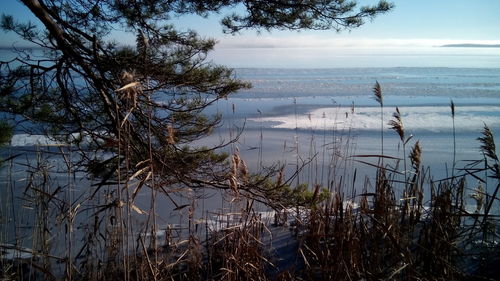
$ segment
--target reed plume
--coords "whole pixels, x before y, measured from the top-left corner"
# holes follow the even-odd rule
[[[280,169],[277,177],[276,186],[279,187],[283,184],[284,176],[284,167],[283,165]]]
[[[383,97],[381,87],[378,81],[376,81],[374,88],[373,86],[374,99],[379,103],[382,108],[383,106]]]
[[[484,204],[485,195],[485,191],[484,188],[480,182],[477,187],[474,190],[472,194],[470,194],[470,197],[474,199],[476,202],[476,212],[479,213],[482,208]]]
[[[396,112],[393,113],[394,120],[390,120],[388,124],[392,130],[393,130],[398,134],[400,138],[403,143],[405,142],[405,131],[403,123],[401,116],[401,114],[398,107],[396,107]]]
[[[453,120],[455,117],[455,106],[453,100],[451,100],[450,105],[452,116]]]
[[[229,175],[229,185],[231,189],[237,196],[239,195],[238,186],[238,171],[240,167],[240,158],[238,148],[233,154],[231,158],[231,171]]]
[[[452,173],[452,177],[454,177],[455,168],[456,164],[456,137],[455,118],[455,105],[452,99],[450,102],[451,116],[452,116],[453,128],[453,154]]]
[[[477,140],[479,140],[481,143],[480,149],[486,156],[493,160],[498,161],[498,158],[496,154],[496,149],[493,134],[489,127],[485,124],[484,123],[484,128],[482,132],[483,137],[478,137]]]
[[[232,172],[235,176],[236,175],[239,168],[240,161],[240,157],[238,153],[236,151],[232,156]]]
[[[395,131],[399,136],[402,144],[403,150],[403,161],[405,177],[406,177],[407,164],[406,155],[406,145],[412,137],[411,134],[407,139],[405,136],[405,130],[402,118],[400,111],[398,107],[396,107],[396,111],[393,114],[394,120],[390,120],[388,123],[391,129]]]
[[[417,171],[419,170],[421,163],[421,154],[422,152],[421,147],[419,143],[419,141],[417,141],[413,147],[410,153],[410,160],[414,169]]]
[[[249,178],[249,173],[248,168],[244,160],[242,159],[240,159],[240,163],[239,167],[241,176],[244,183],[247,183]]]
[[[235,176],[231,174],[229,177],[229,185],[232,191],[236,194],[240,193],[238,191],[238,184],[237,180]]]
[[[167,128],[168,135],[167,138],[167,143],[170,144],[175,144],[174,134],[174,130],[172,125],[168,125]]]
[[[481,143],[480,149],[487,157],[494,161],[494,165],[488,165],[488,169],[493,173],[492,178],[496,178],[500,181],[500,170],[498,157],[496,153],[496,149],[493,134],[489,127],[485,123],[484,126],[483,133],[482,131],[483,136],[478,138]],[[486,204],[484,215],[483,224],[487,223],[488,216],[491,209],[495,200],[493,199]],[[497,195],[500,189],[500,182],[496,186],[491,198],[497,198]]]
[[[374,99],[379,103],[381,112],[381,155],[384,155],[384,138],[383,134],[384,124],[383,113],[384,115],[383,104],[383,99],[382,90],[380,85],[378,81],[376,81],[374,88],[373,86]],[[382,160],[383,162],[383,157]]]
[[[141,85],[141,83],[137,81],[134,73],[129,73],[131,72],[124,71],[121,78],[123,86],[116,90],[116,93],[120,94],[120,97],[131,104],[130,107],[134,109],[137,105],[137,99],[138,95],[142,92]]]

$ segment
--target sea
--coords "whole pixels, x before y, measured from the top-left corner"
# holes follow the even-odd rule
[[[485,158],[479,140],[486,125],[500,141],[500,67],[434,67],[354,67],[340,68],[289,67],[283,68],[261,67],[234,68],[234,77],[250,82],[252,86],[214,104],[205,110],[205,114],[222,114],[222,124],[210,135],[192,145],[216,145],[238,139],[223,149],[224,152],[239,154],[253,173],[266,172],[269,167],[283,167],[292,186],[304,184],[311,188],[318,185],[346,194],[346,199],[355,201],[355,195],[373,187],[380,156],[383,155],[384,163],[399,173],[399,180],[403,180],[414,172],[407,157],[418,141],[422,151],[422,169],[426,174],[429,188],[450,176],[465,175],[467,179],[466,193],[471,194],[480,185],[491,195],[497,184],[485,171],[476,176],[488,180],[484,183],[468,173],[473,169],[485,166]],[[41,151],[64,151],[71,155],[71,147],[54,148],[57,144],[43,136],[17,129],[9,146],[2,148],[2,158],[18,154],[22,155],[0,168],[0,186],[2,194],[2,207],[5,242],[15,244],[14,234],[21,228],[30,229],[35,215],[29,202],[20,199],[27,186],[29,175],[26,163],[33,164],[42,158],[54,170],[50,178],[55,182],[54,188],[69,184],[73,190],[64,194],[66,200],[77,204],[83,189],[92,183],[84,173],[75,173],[69,178],[64,174],[65,160],[41,155]],[[201,219],[209,213],[227,213],[233,199],[215,190],[202,190],[195,203],[185,196],[174,197],[175,205],[170,197],[160,196],[156,211],[159,224],[184,226],[188,215],[188,207],[177,211],[176,206],[196,204],[195,217]],[[404,128],[404,142],[389,124],[398,109]],[[151,195],[140,192],[135,203],[140,210],[148,210]],[[382,88],[383,107],[375,100],[373,89],[377,82]],[[475,201],[467,195],[468,209],[474,211]],[[83,212],[80,223],[93,214]],[[499,212],[499,204],[495,204],[492,211]],[[402,189],[394,191],[398,197],[402,195]],[[339,186],[348,187],[348,190],[338,190]],[[263,213],[270,210],[261,205]]]
[[[402,164],[417,140],[422,149],[422,166],[429,169],[429,176],[436,180],[459,174],[474,160],[485,160],[478,140],[486,125],[494,134],[500,131],[500,68],[401,67],[366,68],[238,68],[234,70],[234,77],[252,83],[251,89],[241,91],[214,104],[206,110],[206,114],[223,114],[222,125],[206,138],[199,141],[193,145],[217,145],[238,137],[238,141],[224,149],[231,153],[238,151],[254,173],[274,165],[283,165],[290,174],[303,167],[295,184],[321,185],[327,187],[333,183],[333,163],[342,166],[342,178],[351,178],[355,172],[359,183],[364,182],[365,177],[373,180],[375,175],[373,167],[364,162],[375,164],[382,153],[382,137],[384,142],[383,152],[385,156],[399,160],[398,169],[403,170]],[[17,131],[11,142],[11,148],[23,149],[55,144],[43,136]],[[405,133],[405,146],[389,124],[397,108],[400,113]],[[373,90],[376,82],[382,89],[383,107],[375,100]],[[470,180],[471,190],[478,184],[475,180]],[[375,157],[355,157],[358,155],[372,155]],[[454,103],[454,116],[451,108]],[[7,173],[4,167],[1,174]]]
[[[382,134],[384,139],[384,152],[396,157],[402,156],[398,135],[388,124],[398,108],[404,126],[406,139],[410,138],[406,148],[419,141],[423,152],[423,163],[433,167],[437,177],[446,177],[446,166],[451,167],[454,157],[456,162],[483,157],[477,140],[486,125],[495,133],[500,130],[500,68],[398,68],[273,69],[269,68],[262,69],[248,68],[234,70],[237,77],[252,83],[253,88],[241,92],[226,100],[220,102],[212,108],[213,112],[222,112],[227,126],[245,126],[243,137],[259,136],[259,141],[271,151],[278,150],[273,139],[293,135],[287,140],[291,147],[296,140],[308,148],[312,137],[316,143],[316,153],[323,144],[323,136],[329,140],[330,136],[349,134],[356,142],[355,154],[380,154]],[[383,98],[383,109],[375,99],[373,91],[376,82],[381,86]],[[262,154],[275,159],[271,152]],[[261,140],[260,131],[265,131]],[[452,102],[454,106],[453,116],[451,106]],[[298,151],[308,151],[304,148]]]

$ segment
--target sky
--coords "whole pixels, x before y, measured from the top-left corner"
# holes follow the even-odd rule
[[[249,30],[235,36],[223,34],[219,23],[222,15],[210,15],[207,19],[196,16],[185,16],[171,21],[180,29],[193,29],[203,36],[217,39],[218,44],[209,58],[215,62],[233,67],[324,67],[395,66],[435,66],[478,67],[500,67],[500,48],[460,48],[454,49],[436,47],[446,44],[472,43],[477,44],[500,44],[500,0],[482,0],[478,1],[462,0],[394,0],[395,6],[393,11],[379,16],[359,28],[339,33],[332,31],[303,31],[299,32],[281,31],[263,32],[259,34],[254,30]],[[31,19],[36,21],[18,0],[2,0],[1,13],[10,14],[21,20]],[[2,33],[1,45],[22,44],[11,34]],[[115,34],[117,41],[131,42],[131,38],[119,32]],[[359,4],[375,4],[376,0],[359,0]]]

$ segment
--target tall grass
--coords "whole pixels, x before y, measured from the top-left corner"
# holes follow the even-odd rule
[[[493,132],[485,125],[479,140],[484,160],[471,162],[447,179],[434,179],[431,170],[427,169],[422,155],[425,148],[416,140],[410,148],[410,139],[404,129],[402,115],[398,108],[389,124],[399,138],[403,157],[385,155],[383,126],[381,130],[381,155],[354,155],[357,148],[356,134],[352,129],[352,115],[357,114],[354,107],[338,107],[339,121],[329,133],[323,123],[322,149],[316,147],[317,128],[311,124],[307,151],[301,150],[298,125],[295,130],[292,162],[294,171],[286,171],[287,144],[283,149],[283,163],[273,168],[265,167],[262,160],[264,142],[262,126],[259,139],[258,170],[268,172],[267,176],[252,175],[245,161],[248,156],[232,145],[228,162],[227,185],[223,187],[220,211],[199,210],[199,203],[207,199],[192,189],[169,185],[161,180],[152,166],[151,153],[132,167],[128,151],[133,144],[119,136],[115,143],[120,155],[101,161],[103,165],[93,168],[95,178],[76,169],[79,156],[69,147],[36,152],[37,158],[27,164],[23,188],[8,177],[11,213],[2,205],[1,251],[15,253],[12,257],[2,254],[1,263],[2,280],[286,280],[461,280],[497,278],[494,263],[500,251],[498,244],[498,214],[492,212],[499,199],[500,173]],[[171,201],[175,208],[169,212],[180,216],[180,222],[177,226],[162,220],[160,212],[163,200]],[[270,225],[270,215],[261,212],[256,206],[259,201],[268,203],[274,210],[276,225]],[[374,175],[361,178],[354,163],[370,166]],[[374,90],[383,116],[382,88],[377,82]],[[174,123],[168,127],[168,145],[175,145]],[[134,110],[134,93],[128,93],[129,101],[123,112]],[[293,251],[285,266],[280,266],[283,251]],[[128,134],[128,123],[124,119],[119,129],[120,134]],[[23,230],[21,222],[27,218],[32,220],[28,232]],[[7,175],[12,178],[14,161],[10,159]],[[491,194],[483,186],[492,181],[495,185]],[[467,186],[478,179],[483,184],[473,189]],[[477,207],[472,212],[466,207],[473,199]],[[101,179],[104,175],[113,184],[105,184]],[[135,201],[140,197],[147,197],[146,203]],[[56,167],[50,163],[63,163],[63,167]],[[6,231],[13,223],[16,231]],[[456,163],[454,143],[453,172]],[[296,120],[298,116],[296,101],[294,102]],[[281,234],[287,242],[276,240]],[[23,205],[27,212],[17,211]],[[344,118],[342,110],[350,110]],[[300,153],[308,155],[304,162]],[[379,164],[369,163],[373,157]],[[331,132],[331,142],[326,141]]]
[[[377,80],[373,88],[374,98],[376,101],[380,106],[380,111],[381,125],[380,129],[381,147],[381,155],[384,155],[384,109],[383,96],[382,89],[378,81]],[[380,159],[383,161],[383,158]]]
[[[455,105],[452,99],[450,102],[451,115],[452,119],[453,141],[453,156],[452,171],[451,175],[453,178],[455,174],[456,162],[456,136],[455,117]]]

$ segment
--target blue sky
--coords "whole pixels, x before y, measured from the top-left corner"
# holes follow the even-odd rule
[[[199,32],[202,36],[216,38],[219,43],[211,57],[214,61],[235,67],[256,66],[292,66],[289,61],[296,61],[294,67],[304,63],[314,66],[310,61],[323,62],[321,58],[333,51],[342,57],[341,63],[349,62],[349,57],[360,59],[359,55],[367,57],[386,54],[391,50],[401,52],[406,56],[429,52],[429,48],[445,44],[462,43],[500,44],[500,0],[483,0],[479,1],[461,0],[395,0],[396,8],[391,12],[380,16],[360,27],[349,32],[319,31],[286,32],[282,31],[263,32],[259,35],[252,29],[235,36],[223,34],[219,22],[222,15],[211,15],[206,19],[195,16],[185,16],[172,21],[177,27],[194,29]],[[16,0],[2,0],[1,13],[10,14],[21,20],[31,19],[35,21],[28,11]],[[17,41],[11,34],[2,34],[2,45],[9,45]],[[477,50],[477,55],[491,54],[495,56],[499,50]],[[255,59],[263,57],[268,61],[255,66]],[[118,33],[117,40],[126,43],[130,40]],[[374,4],[375,0],[361,0],[359,4]],[[401,61],[400,64],[409,63],[415,66],[415,62]],[[464,52],[470,56],[471,49]],[[363,66],[359,63],[351,66]],[[286,48],[286,52],[278,51]],[[312,56],[316,52],[316,57]]]
[[[375,40],[406,40],[415,41],[415,39],[433,41],[496,41],[500,42],[500,18],[498,14],[500,10],[500,0],[483,0],[479,1],[461,0],[401,0],[395,2],[396,6],[393,11],[375,18],[373,22],[368,22],[363,26],[350,32],[337,33],[333,31],[272,32],[263,32],[260,37],[256,35],[254,31],[247,31],[236,37],[223,35],[218,24],[218,16],[213,16],[206,20],[195,17],[184,17],[180,23],[185,26],[192,26],[202,34],[219,38],[223,41],[237,40],[246,37],[257,38],[285,38],[304,37],[327,38],[334,40],[348,39],[353,41],[370,39]],[[363,0],[359,3],[376,3],[376,1]]]

